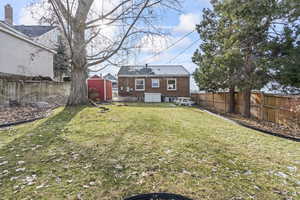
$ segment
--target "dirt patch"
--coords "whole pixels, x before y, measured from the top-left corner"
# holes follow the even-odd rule
[[[14,123],[31,120],[38,118],[41,118],[47,116],[50,112],[52,110],[53,106],[43,107],[44,108],[32,106],[28,105],[29,106],[4,107],[0,108],[0,125]]]
[[[292,127],[293,126],[287,126],[271,122],[258,119],[254,118],[246,118],[239,114],[225,113],[220,113],[213,110],[201,107],[199,108],[203,109],[215,114],[219,115],[236,122],[241,125],[261,131],[266,132],[270,134],[282,137],[290,138],[291,139],[300,140],[300,126],[296,126]]]

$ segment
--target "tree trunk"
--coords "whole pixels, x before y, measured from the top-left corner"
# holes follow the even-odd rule
[[[235,95],[235,90],[234,86],[231,86],[229,89],[229,113],[234,113],[235,111],[235,97],[234,99]]]
[[[72,53],[73,51],[72,59],[71,90],[70,95],[68,99],[67,106],[70,106],[85,105],[89,104],[88,93],[87,84],[86,82],[88,74],[87,75],[87,70],[86,66],[87,62],[86,58],[85,35],[85,28],[84,26],[80,26],[80,24],[77,24],[77,27],[75,27],[73,46]]]
[[[68,42],[69,52],[71,55],[72,70],[71,73],[71,89],[69,97],[68,96],[67,106],[85,105],[89,103],[87,85],[86,81],[87,79],[87,54],[86,47],[87,43],[85,35],[87,26],[87,17],[89,13],[94,0],[77,0],[77,8],[74,10],[72,5],[70,10],[69,8],[69,4],[65,5],[64,1],[60,0],[49,0],[58,19],[65,37]]]
[[[251,88],[247,88],[243,90],[243,98],[244,102],[243,107],[243,111],[242,115],[247,118],[250,118],[251,116],[251,111],[250,113],[251,105]]]
[[[88,96],[88,92],[86,80],[87,80],[87,74],[86,70],[83,69],[85,68],[78,67],[74,67],[72,71],[72,76],[71,74],[72,79],[71,84],[71,89],[70,94],[68,98],[67,106],[87,105],[89,103]]]
[[[250,112],[251,106],[251,90],[252,88],[251,77],[254,71],[253,69],[254,63],[254,56],[252,51],[251,50],[247,52],[245,60],[245,74],[244,74],[246,81],[247,86],[244,88],[243,93],[243,99],[244,103],[243,106],[243,110],[242,115],[247,118],[250,118],[251,116],[251,110]],[[249,49],[252,49],[252,46],[250,46],[251,48]]]

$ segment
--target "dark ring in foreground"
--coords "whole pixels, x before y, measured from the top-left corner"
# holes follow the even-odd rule
[[[151,193],[149,194],[143,194],[127,198],[123,199],[126,200],[193,200],[186,197],[180,195],[165,193]]]

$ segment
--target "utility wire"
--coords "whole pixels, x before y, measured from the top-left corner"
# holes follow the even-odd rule
[[[190,48],[196,44],[197,44],[198,41],[200,41],[200,39],[195,40],[197,41],[192,42],[192,44],[191,44],[186,48],[178,54],[168,61],[168,63],[170,63],[177,59],[177,58]]]
[[[143,60],[143,63],[145,63],[151,59],[159,55],[165,51],[169,49],[174,46],[185,38],[192,34],[192,33],[196,31],[194,30],[186,34],[182,37],[173,43],[169,46],[162,50],[156,53],[152,56]]]

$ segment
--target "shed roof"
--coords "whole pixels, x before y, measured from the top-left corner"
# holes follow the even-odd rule
[[[90,77],[89,76],[88,80],[103,80],[103,78],[97,75],[94,75]]]
[[[12,27],[17,30],[30,37],[38,37],[50,31],[56,27],[54,26],[46,26],[36,25],[32,26],[24,25],[16,25]]]
[[[119,77],[132,77],[153,76],[188,76],[191,74],[181,65],[140,65],[136,66],[122,66],[119,71],[118,74]]]

